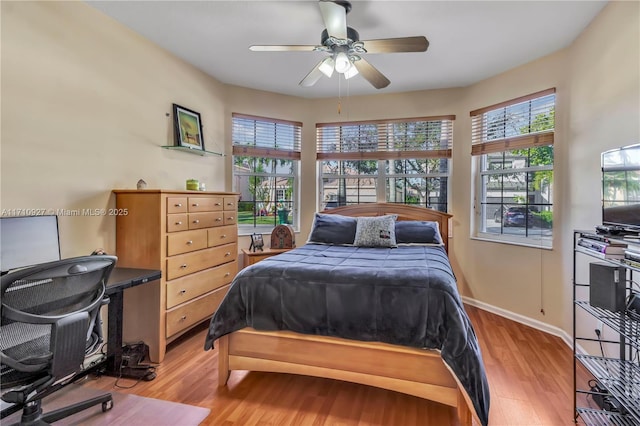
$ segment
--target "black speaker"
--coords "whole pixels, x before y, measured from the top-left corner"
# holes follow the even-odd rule
[[[598,262],[594,263],[590,263],[590,304],[593,306],[607,309],[614,312],[624,311],[626,307],[625,292],[626,276],[626,272],[624,268],[615,266],[604,262]]]

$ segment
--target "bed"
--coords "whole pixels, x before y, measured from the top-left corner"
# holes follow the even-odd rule
[[[299,374],[354,382],[400,392],[455,407],[461,425],[488,424],[489,390],[481,354],[475,333],[462,304],[448,257],[448,223],[450,215],[425,208],[384,203],[341,207],[318,213],[308,243],[282,254],[264,260],[242,270],[236,277],[225,298],[211,320],[205,343],[205,350],[212,349],[215,341],[219,351],[219,386],[226,385],[231,369]],[[436,241],[424,240],[412,241],[412,235],[424,235],[413,230],[424,224],[435,230]],[[357,229],[354,240],[350,233],[354,225]],[[367,226],[376,229],[367,234]],[[366,241],[372,235],[376,242]]]

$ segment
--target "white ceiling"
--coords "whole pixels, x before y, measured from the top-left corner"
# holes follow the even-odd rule
[[[388,87],[378,91],[359,75],[341,84],[343,94],[359,95],[466,86],[567,47],[608,2],[601,1],[352,1],[352,10],[347,16],[347,24],[359,32],[361,40],[424,35],[431,44],[425,53],[408,53],[365,54],[365,58],[392,81]],[[337,73],[330,79],[324,77],[310,89],[297,85],[326,54],[319,52],[252,52],[247,48],[253,44],[320,44],[320,36],[324,27],[317,1],[87,1],[92,6],[224,83],[307,98],[335,97],[338,86]]]

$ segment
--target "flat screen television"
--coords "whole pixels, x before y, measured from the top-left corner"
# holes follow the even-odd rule
[[[0,217],[0,270],[2,274],[21,268],[52,261],[60,260],[60,247],[59,242],[58,219],[56,215]]]
[[[606,151],[602,153],[602,219],[603,225],[616,227],[624,231],[634,232],[640,232],[640,144],[636,144]]]

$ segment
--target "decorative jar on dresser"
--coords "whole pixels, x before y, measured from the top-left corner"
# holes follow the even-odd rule
[[[127,289],[124,298],[123,342],[141,341],[149,345],[151,362],[159,362],[163,360],[168,344],[195,326],[209,319],[218,307],[237,271],[237,194],[225,192],[150,190],[114,190],[117,209],[125,209],[129,214],[116,216],[116,253],[119,267],[129,267],[158,269],[162,271],[162,278],[158,282]]]

